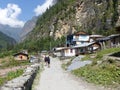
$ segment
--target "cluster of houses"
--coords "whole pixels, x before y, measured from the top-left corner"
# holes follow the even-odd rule
[[[101,50],[107,48],[115,47],[120,46],[120,34],[114,34],[106,37],[101,35],[90,35],[83,31],[79,31],[81,32],[74,33],[76,34],[68,35],[66,41],[66,46],[64,47],[58,47],[54,48],[55,53],[54,54],[58,56],[76,56],[80,54],[84,54],[93,53],[99,50]]]

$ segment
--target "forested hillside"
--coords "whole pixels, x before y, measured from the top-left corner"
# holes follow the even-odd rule
[[[8,49],[9,50],[10,49],[15,45],[16,41],[12,38],[6,35],[1,32],[0,33],[0,50],[3,49]]]
[[[66,35],[76,33],[74,32],[81,31],[85,31],[89,33],[90,34],[96,34],[109,35],[115,33],[116,33],[115,28],[120,26],[119,22],[120,12],[120,1],[118,0],[58,0],[58,2],[48,10],[41,16],[39,16],[35,27],[32,31],[32,32],[28,34],[26,40],[18,47],[28,48],[26,49],[33,50],[41,50],[45,49],[49,50],[53,47],[56,46],[60,46],[65,44],[65,39]]]

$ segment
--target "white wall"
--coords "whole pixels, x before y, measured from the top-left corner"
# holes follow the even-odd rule
[[[75,56],[76,54],[75,53],[75,49],[68,49],[64,50],[64,55],[67,56]],[[71,52],[71,50],[72,50],[72,51]]]

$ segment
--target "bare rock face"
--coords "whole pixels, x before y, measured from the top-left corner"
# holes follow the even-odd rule
[[[59,30],[56,30],[55,35],[55,39],[60,38],[63,36],[66,36],[67,34],[76,32],[75,28],[70,26],[67,22],[64,22],[60,21],[59,26]]]
[[[20,37],[22,41],[25,39],[27,34],[32,31],[36,24],[37,18],[38,17],[33,17],[32,19],[27,21],[22,29],[22,31]]]
[[[84,11],[84,3],[80,4],[79,2],[76,8],[76,13],[75,18],[77,23],[80,27],[84,24],[83,23],[85,20],[87,16],[87,12],[85,11],[84,13],[83,9]]]
[[[53,23],[54,30],[51,31],[54,31],[50,34],[56,37],[55,38],[55,39],[60,38],[63,36],[67,35],[68,34],[72,34],[77,31],[83,30],[84,31],[91,30],[91,32],[97,32],[97,29],[100,33],[101,31],[99,30],[110,30],[115,27],[112,25],[117,22],[115,21],[117,16],[115,16],[115,13],[118,12],[120,16],[120,4],[118,7],[117,4],[119,2],[113,2],[113,0],[106,1],[104,0],[87,0],[83,1],[79,0],[80,1],[76,2],[72,8],[72,6],[67,8],[65,12],[65,10],[62,11],[60,15],[62,16],[65,13],[70,14],[62,19],[58,19],[60,18],[58,17],[57,16],[58,20],[54,23],[57,23],[54,25]],[[70,9],[74,9],[75,12],[73,13],[67,13]],[[116,25],[120,25],[120,17],[119,18]],[[116,11],[116,7],[112,5],[116,5],[118,8]]]
[[[56,10],[56,11],[55,15],[52,16],[41,25],[38,24],[35,32],[31,33],[31,37],[35,38],[36,39],[43,37],[48,36],[54,37],[55,39],[60,38],[69,34],[72,34],[78,31],[82,31],[89,32],[90,34],[94,33],[95,34],[100,34],[107,35],[110,29],[111,31],[115,29],[115,26],[120,26],[120,0],[79,0],[73,1],[73,2],[68,0],[68,2],[72,2],[73,3],[69,3],[62,1],[61,2],[66,5],[64,8],[57,7],[57,9],[55,8],[53,9],[53,11]],[[62,3],[56,5],[60,6],[58,5],[63,6],[65,5],[61,5]],[[59,10],[57,13],[58,8]],[[45,17],[44,17],[45,19],[47,18]],[[45,16],[47,16],[46,14]]]

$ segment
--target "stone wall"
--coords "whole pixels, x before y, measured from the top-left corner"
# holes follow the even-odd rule
[[[113,56],[111,55],[115,53],[110,53],[112,54],[108,54],[103,57],[104,60],[109,60],[110,59],[120,61],[120,58],[118,57]]]
[[[36,64],[32,65],[26,68],[24,74],[23,72],[23,76],[22,74],[21,76],[14,79],[10,81],[9,81],[3,85],[0,89],[1,90],[31,90],[31,87],[34,79],[38,70],[39,70],[40,64]]]

